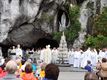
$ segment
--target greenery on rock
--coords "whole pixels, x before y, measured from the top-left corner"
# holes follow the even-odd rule
[[[55,18],[52,16],[47,15],[49,14],[44,13],[41,15],[41,18],[40,22],[45,22],[43,21],[48,22],[49,22],[53,20]]]
[[[95,19],[94,24],[95,22],[93,29],[93,34],[96,35],[100,34],[101,35],[107,36],[107,8],[104,8],[104,12],[103,10],[102,14],[98,15]]]
[[[86,48],[87,46],[90,47],[100,48],[107,47],[107,8],[104,8],[103,12],[101,13],[103,14],[97,15],[94,19],[94,23],[92,31],[93,29],[92,33],[93,31],[92,35],[88,36],[85,43]]]
[[[69,6],[69,12],[68,10],[70,21],[70,25],[68,29],[64,30],[66,37],[68,43],[72,44],[74,41],[77,36],[78,38],[78,32],[79,32],[81,28],[80,27],[80,23],[78,19],[79,15],[79,7],[77,6],[72,5],[74,6],[72,7]],[[57,40],[59,43],[60,37],[61,39],[62,32],[57,32],[53,33],[53,38]]]
[[[88,39],[87,37],[85,44],[87,45],[84,47],[89,47],[98,48],[102,48],[107,46],[107,37],[102,35],[98,35],[96,36],[88,36]]]
[[[79,32],[81,28],[79,27],[81,26],[79,20],[78,21],[79,13],[79,7],[78,6],[74,6],[71,8],[70,6],[69,11],[70,21],[71,25],[70,25],[69,29],[66,30],[65,33],[67,37],[67,41],[73,43],[75,38],[78,37],[78,32]]]

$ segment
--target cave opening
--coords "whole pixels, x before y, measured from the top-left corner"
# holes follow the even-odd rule
[[[21,46],[22,50],[30,49],[34,48],[35,49],[41,49],[46,47],[46,45],[50,45],[52,49],[53,48],[55,47],[58,48],[59,47],[59,43],[55,40],[50,38],[41,38],[36,42],[37,43],[31,46]],[[1,49],[3,54],[1,55],[5,58],[8,57],[8,49],[12,47],[13,46],[17,47],[15,46],[17,45],[13,45],[9,44],[11,45],[6,45],[0,44]]]
[[[40,38],[35,45],[35,48],[39,49],[39,48],[43,49],[42,48],[46,47],[46,45],[50,45],[52,49],[53,48],[56,47],[56,49],[59,45],[59,44],[56,40],[48,38]]]

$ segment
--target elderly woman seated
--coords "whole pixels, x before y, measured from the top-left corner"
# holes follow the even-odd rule
[[[17,66],[16,62],[13,61],[13,60],[9,60],[11,61],[7,62],[6,66],[6,70],[8,74],[4,77],[0,79],[1,80],[23,80],[21,78],[17,78],[15,74],[16,70],[17,70]]]

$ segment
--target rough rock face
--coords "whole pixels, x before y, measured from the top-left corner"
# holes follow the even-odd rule
[[[66,28],[69,22],[69,17],[68,17],[66,8],[64,6],[67,0],[0,0],[0,43],[3,44],[7,45],[16,44],[20,44],[24,46],[30,46],[36,43],[36,41],[40,38],[47,37],[46,33],[51,33],[57,31],[59,31],[59,25],[61,21],[62,14],[64,14],[66,15],[65,19],[66,23]]]
[[[73,47],[82,47],[83,43],[84,45],[85,40],[85,36],[89,34],[92,34],[92,28],[94,20],[93,18],[97,15],[101,13],[102,13],[102,9],[105,7],[107,7],[107,0],[85,0],[82,4],[82,5],[80,9],[80,15],[79,20],[81,24],[81,31],[79,32],[79,36],[78,37],[74,42]]]

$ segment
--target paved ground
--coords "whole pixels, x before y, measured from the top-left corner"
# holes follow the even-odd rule
[[[60,68],[60,72],[58,80],[84,80],[84,77],[86,70],[82,69],[79,69],[71,67],[58,67]]]
[[[85,72],[60,72],[58,80],[84,80],[84,78]]]
[[[79,68],[67,67],[59,67],[61,72],[88,72],[86,70]]]

